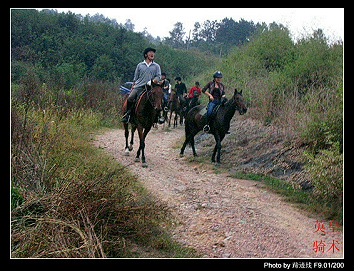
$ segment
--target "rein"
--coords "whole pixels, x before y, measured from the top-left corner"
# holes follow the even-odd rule
[[[227,102],[230,103],[231,106],[233,106],[233,109],[238,110],[239,110],[239,106],[238,108],[236,101],[232,98]]]
[[[155,108],[156,101],[155,100],[153,97],[154,95],[153,91],[152,93],[153,88],[152,87],[149,91],[148,89],[146,93],[147,97],[148,101],[149,101],[153,108]]]

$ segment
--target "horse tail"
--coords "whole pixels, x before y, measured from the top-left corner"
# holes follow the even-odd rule
[[[197,119],[196,121],[196,117],[199,113],[200,114],[201,109],[205,107],[201,106],[197,106],[195,107],[194,107],[187,113],[185,121],[185,134],[186,138],[194,138],[194,136],[201,130],[197,127],[201,125],[199,125]]]

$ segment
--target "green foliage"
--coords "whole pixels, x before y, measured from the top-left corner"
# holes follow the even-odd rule
[[[38,64],[47,70],[47,78],[43,78],[44,83],[55,79],[65,88],[70,88],[85,77],[90,77],[97,80],[114,82],[123,79],[132,80],[136,64],[142,60],[141,53],[144,48],[148,46],[148,42],[141,34],[128,31],[123,27],[109,21],[103,22],[93,22],[89,16],[83,18],[71,13],[49,13],[45,11],[27,10],[17,10],[11,10],[11,47],[12,63],[15,63],[13,80],[17,80],[23,72],[24,68]],[[27,63],[21,67],[19,63]]]
[[[343,158],[343,44],[339,42],[330,45],[320,28],[311,35],[296,42],[291,41],[288,29],[272,24],[252,37],[250,42],[234,49],[218,68],[224,73],[224,81],[229,90],[235,88],[243,89],[244,96],[249,106],[248,115],[263,122],[266,126],[271,123],[284,129],[284,134],[290,142],[294,142],[298,145],[306,145],[308,150],[307,160],[309,180],[314,186],[314,194],[317,201],[321,198],[321,203],[325,205],[330,212],[329,217],[334,217],[340,220],[342,215]]]
[[[329,45],[321,30],[315,31],[313,36],[302,39],[295,44],[291,39],[288,30],[282,26],[273,25],[254,36],[250,43],[236,49],[224,60],[220,68],[225,74],[225,83],[232,88],[237,87],[245,90],[245,97],[250,106],[254,108],[251,114],[256,118],[268,123],[273,122],[284,127],[288,127],[307,144],[316,149],[326,148],[336,142],[342,147],[343,143],[342,130],[343,119],[342,112],[342,98],[343,88],[342,84],[343,72],[343,47],[340,43]]]
[[[227,55],[233,46],[238,46],[248,42],[252,34],[256,32],[256,30],[262,28],[260,24],[255,25],[252,21],[250,22],[242,19],[237,22],[230,18],[225,18],[219,21],[215,20],[213,21],[207,20],[202,23],[195,22],[193,32],[191,38],[191,31],[186,38],[182,22],[178,22],[175,24],[173,30],[169,32],[171,36],[165,37],[163,43],[172,47],[173,48],[184,48],[188,50],[190,48],[196,48],[204,52],[212,53],[220,56]]]
[[[252,40],[248,47],[247,53],[252,56],[258,61],[262,68],[268,72],[277,71],[283,69],[286,64],[290,62],[293,58],[294,50],[294,45],[290,37],[289,31],[284,27],[280,25],[271,24],[269,28],[264,30]]]
[[[338,149],[333,148],[326,150],[320,150],[318,154],[316,155],[309,153],[304,153],[309,162],[307,168],[307,172],[312,178],[312,182],[314,186],[314,192],[315,197],[325,203],[332,211],[329,217],[337,219],[342,223],[343,201],[343,154],[338,151]]]
[[[11,210],[12,210],[23,203],[23,197],[19,191],[19,189],[15,187],[11,187]]]
[[[142,52],[145,47],[152,46],[157,48],[156,62],[160,64],[162,71],[167,73],[173,84],[175,76],[180,76],[184,79],[191,78],[202,72],[214,57],[201,52],[195,48],[187,51],[174,49],[162,43],[155,45],[150,44],[142,34],[129,31],[121,25],[115,24],[108,19],[87,16],[83,18],[71,13],[60,13],[44,11],[39,12],[35,10],[11,10],[12,23],[11,28],[12,82],[17,83],[31,70],[42,83],[54,84],[66,89],[72,88],[84,80],[111,82],[117,84],[128,81],[132,81],[136,65],[143,60]]]

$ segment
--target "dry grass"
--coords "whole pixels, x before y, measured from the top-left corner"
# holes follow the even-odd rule
[[[171,217],[167,208],[154,200],[128,171],[98,149],[90,145],[90,133],[99,127],[99,118],[92,110],[65,108],[51,105],[41,108],[31,100],[23,102],[13,98],[12,103],[11,187],[11,258],[89,258],[120,257],[191,257],[191,251],[182,247],[172,240],[166,229],[171,226]]]

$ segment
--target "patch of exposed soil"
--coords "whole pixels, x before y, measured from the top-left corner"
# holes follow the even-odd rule
[[[146,157],[149,168],[142,168],[141,163],[135,163],[134,159],[138,145],[138,139],[135,140],[134,149],[129,156],[124,156],[124,131],[119,129],[110,130],[96,136],[95,146],[102,148],[120,163],[127,166],[152,195],[168,205],[177,222],[172,233],[175,239],[186,246],[194,248],[202,257],[233,258],[284,258],[343,257],[343,233],[325,232],[315,231],[315,220],[321,218],[310,218],[290,203],[285,201],[278,195],[265,190],[256,181],[233,179],[227,172],[216,174],[209,159],[204,163],[191,162],[191,149],[187,147],[184,158],[179,157],[179,149],[175,148],[177,142],[183,143],[184,127],[169,130],[153,129],[148,135],[146,141]],[[237,117],[230,129],[232,133],[224,138],[221,161],[235,169],[267,171],[272,173],[290,177],[301,173],[302,166],[301,161],[296,160],[288,144],[281,144],[281,137],[269,132],[270,127],[261,127],[249,119]],[[198,154],[210,157],[212,149],[212,135],[199,134],[196,138],[196,146]],[[324,253],[313,251],[314,242],[322,240],[326,245]],[[328,250],[334,240],[338,241],[337,246],[341,251]],[[244,133],[245,129],[252,132]]]

